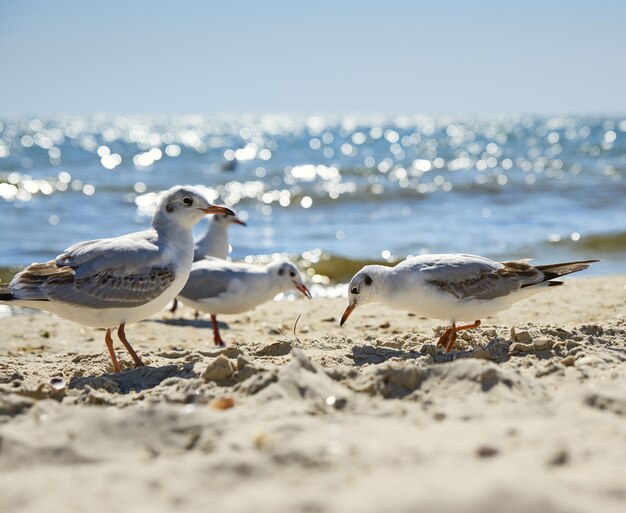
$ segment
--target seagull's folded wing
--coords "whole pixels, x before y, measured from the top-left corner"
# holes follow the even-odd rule
[[[156,243],[156,233],[150,230],[126,235],[119,237],[82,242],[69,247],[54,260],[59,267],[68,266],[75,270],[77,280],[88,277],[102,271],[117,272],[120,276],[130,274],[142,270],[158,262],[159,254],[159,249]]]
[[[435,287],[442,292],[449,293],[460,299],[474,299],[487,300],[505,296],[519,290],[523,286],[542,282],[545,274],[524,260],[499,263],[485,258],[468,255],[459,255],[455,257],[451,256],[448,260],[435,261],[430,265],[422,267],[420,271],[427,283]]]
[[[188,280],[180,295],[194,301],[199,301],[218,298],[224,294],[229,293],[240,281],[241,271],[228,269],[219,265],[198,265],[205,262],[201,261],[194,264]]]
[[[171,285],[175,278],[173,265],[161,265],[159,247],[154,243],[151,232],[143,232],[130,236],[90,241],[77,244],[69,248],[54,260],[43,264],[33,264],[15,276],[11,283],[11,290],[18,299],[31,300],[54,300],[87,307],[104,308],[135,307],[149,302],[157,298]]]

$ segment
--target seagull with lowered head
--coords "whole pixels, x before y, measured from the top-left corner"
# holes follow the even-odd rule
[[[229,208],[212,205],[196,188],[179,186],[171,189],[163,196],[153,217],[151,229],[107,239],[100,239],[83,242],[71,246],[53,260],[32,264],[19,273],[7,284],[0,284],[0,301],[13,305],[40,309],[86,326],[106,328],[105,341],[115,373],[121,371],[113,347],[112,331],[116,326],[119,338],[130,354],[136,367],[144,364],[125,337],[125,324],[145,319],[164,308],[184,287],[192,265],[194,253],[193,226],[208,214],[235,215]]]
[[[261,304],[271,300],[278,294],[295,288],[310,299],[311,295],[295,265],[285,260],[276,261],[263,266],[232,262],[214,258],[207,258],[194,263],[187,283],[179,295],[179,299],[187,305],[211,315],[215,345],[224,346],[225,344],[220,335],[217,320],[217,314],[239,314],[255,308]]]
[[[377,302],[385,304],[393,308],[407,311],[430,318],[450,320],[451,325],[439,339],[438,344],[448,352],[454,348],[457,332],[478,327],[481,323],[480,318],[493,315],[512,306],[516,302],[551,287],[565,284],[555,279],[571,273],[584,270],[598,260],[592,260],[533,266],[526,260],[498,262],[479,256],[460,254],[433,254],[409,258],[393,267],[374,265],[365,266],[351,279],[348,292],[350,302],[339,323],[342,327],[357,306]],[[468,321],[473,319],[474,323],[458,326],[457,322],[463,320]]]

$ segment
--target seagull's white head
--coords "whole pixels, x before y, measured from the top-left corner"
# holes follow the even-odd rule
[[[349,284],[348,289],[348,297],[349,303],[341,318],[340,327],[345,323],[350,315],[358,305],[361,305],[378,301],[376,293],[376,285],[375,281],[379,278],[379,271],[372,266],[366,266],[354,275]]]
[[[295,287],[298,290],[307,298],[311,300],[311,293],[304,283],[301,273],[293,263],[284,260],[271,264],[270,271],[275,277],[278,287],[282,291],[287,291]]]
[[[202,193],[194,187],[186,186],[178,186],[170,189],[163,197],[156,211],[153,224],[164,221],[173,222],[186,229],[192,229],[195,224],[208,214],[224,215],[235,216],[234,212],[225,207],[213,205],[209,203]]]

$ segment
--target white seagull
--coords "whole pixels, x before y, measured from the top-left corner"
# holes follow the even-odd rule
[[[199,191],[191,187],[173,187],[163,197],[153,217],[151,229],[114,238],[93,240],[74,244],[50,262],[32,264],[15,276],[9,284],[0,284],[0,301],[15,305],[45,310],[58,316],[87,326],[106,328],[105,340],[115,372],[119,372],[120,368],[113,348],[112,329],[118,327],[118,336],[130,354],[136,366],[142,366],[142,362],[127,340],[124,332],[125,324],[142,320],[160,311],[181,291],[187,280],[193,262],[194,245],[192,227],[207,214],[235,214],[227,208],[210,204]]]
[[[178,298],[187,305],[211,315],[215,344],[221,346],[225,345],[220,335],[217,320],[217,314],[239,314],[255,308],[259,305],[273,299],[277,294],[290,290],[294,287],[310,299],[311,295],[295,265],[288,261],[283,260],[270,263],[264,266],[236,263],[214,258],[207,258],[193,264],[189,278]]]
[[[228,235],[228,229],[231,224],[236,224],[246,226],[246,223],[236,216],[225,214],[215,214],[209,219],[207,229],[203,236],[195,241],[194,262],[201,260],[207,257],[215,257],[221,259],[227,259],[230,249]],[[173,313],[177,310],[178,302],[174,297],[170,311]],[[199,313],[196,312],[196,319]]]
[[[206,232],[200,238],[195,241],[194,261],[200,260],[208,256],[222,259],[226,259],[229,253],[229,249],[228,229],[231,224],[236,224],[246,226],[246,223],[236,216],[223,214],[218,214],[209,219]]]
[[[556,278],[586,269],[597,260],[593,260],[533,266],[526,260],[498,262],[480,256],[459,254],[434,254],[409,258],[393,267],[369,265],[360,270],[351,280],[349,286],[349,304],[340,321],[341,327],[358,305],[375,302],[383,303],[393,308],[407,311],[430,318],[450,320],[451,325],[439,339],[438,344],[448,352],[453,349],[459,331],[478,327],[481,323],[480,318],[493,315],[512,306],[516,302],[552,286],[563,285],[562,281],[552,281]],[[471,324],[457,326],[456,321],[467,320],[477,319]]]

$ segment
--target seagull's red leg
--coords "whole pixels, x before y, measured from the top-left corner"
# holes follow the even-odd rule
[[[480,320],[476,320],[473,324],[470,324],[461,326],[457,326],[453,325],[453,335],[446,347],[446,352],[450,352],[454,347],[457,337],[457,331],[472,329],[480,326],[481,322]]]
[[[445,348],[445,352],[450,352],[454,347],[455,343],[457,339],[457,331],[458,329],[455,324],[453,324],[452,329],[452,331],[448,340]]]
[[[225,346],[225,342],[222,339],[219,330],[216,315],[212,314],[211,313],[211,318],[214,336],[214,341],[215,345],[220,346]]]
[[[112,329],[107,329],[105,336],[105,341],[113,366],[114,372],[120,372],[121,370],[116,356],[113,347],[113,340],[111,334]]]
[[[200,315],[200,313],[197,309],[194,313],[194,320],[198,320],[198,319]]]
[[[174,298],[172,304],[171,308],[168,310],[172,313],[173,313],[177,310],[178,302],[176,298]]]
[[[122,323],[118,328],[118,336],[124,345],[131,356],[133,360],[136,367],[144,366],[144,364],[130,344],[126,338],[124,329],[125,327],[125,323]]]
[[[444,332],[439,339],[437,345],[439,347],[447,347],[450,339],[454,330],[455,325],[454,324]]]
[[[458,326],[456,327],[456,331],[471,329],[478,327],[481,325],[481,321],[480,320],[476,320],[473,324],[470,324],[462,326]]]

